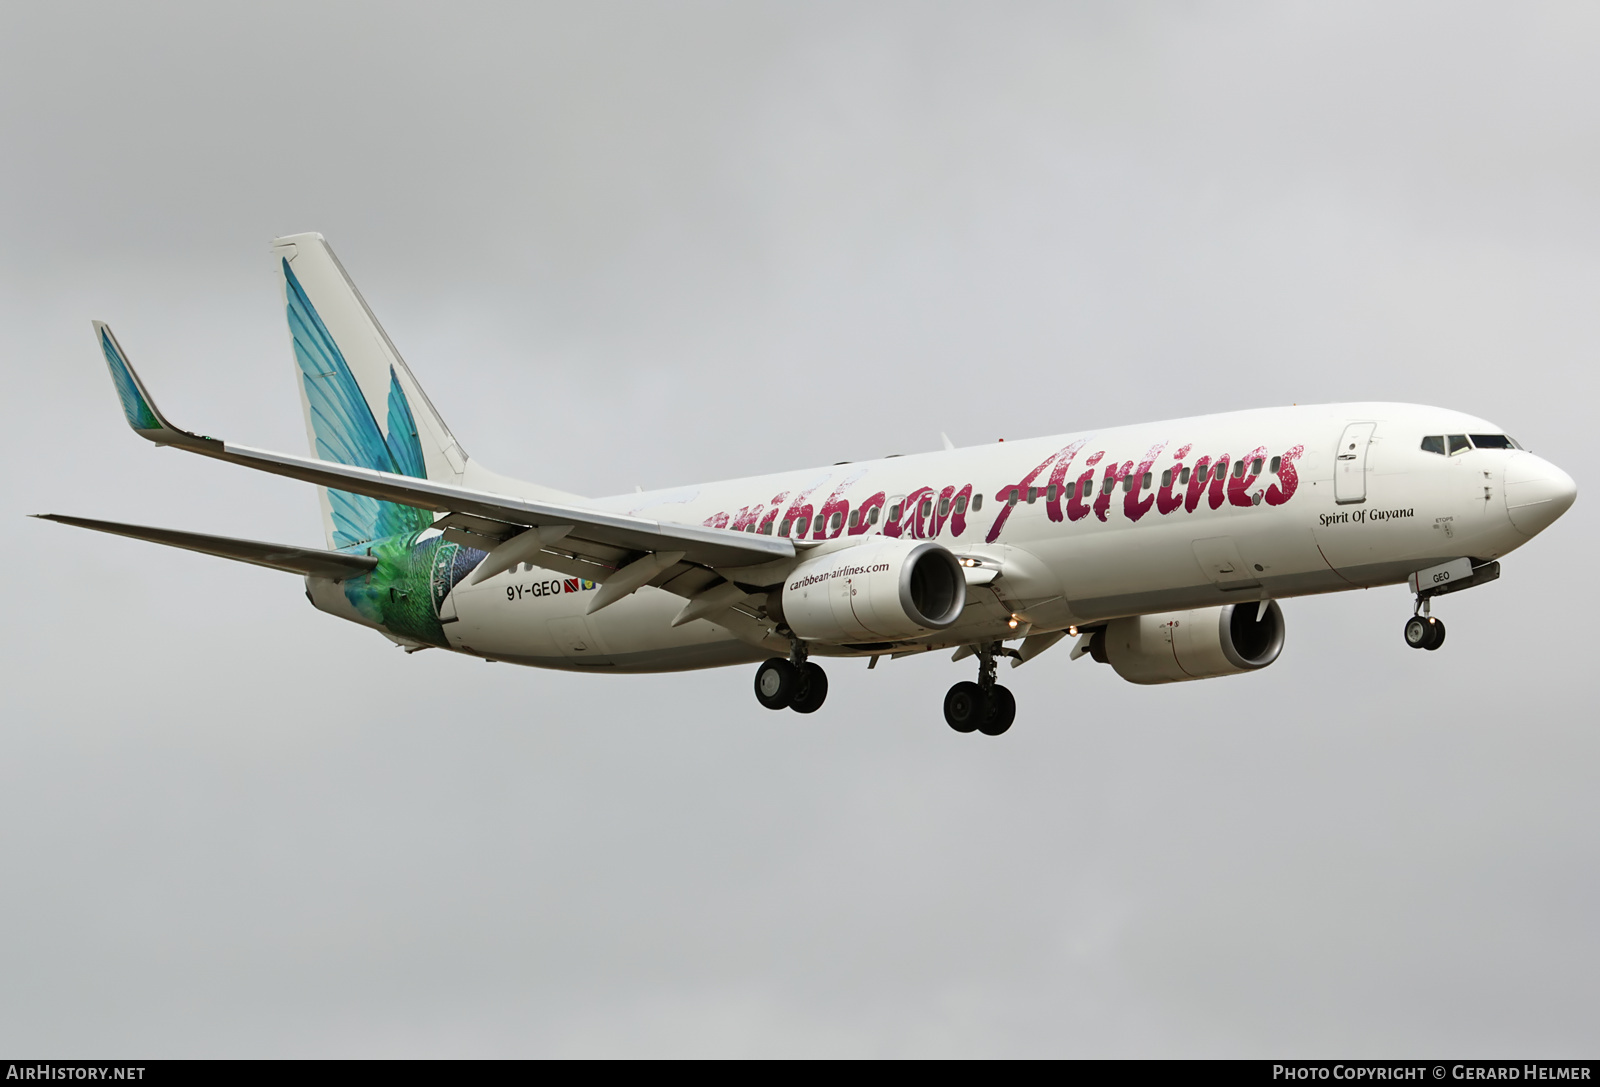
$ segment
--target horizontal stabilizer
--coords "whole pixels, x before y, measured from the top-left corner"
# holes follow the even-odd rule
[[[335,580],[341,580],[366,574],[377,565],[377,559],[364,555],[350,555],[311,548],[283,545],[51,514],[34,517],[74,526],[143,540],[279,570]]]

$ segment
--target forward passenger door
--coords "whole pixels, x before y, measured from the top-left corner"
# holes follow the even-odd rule
[[[1364,503],[1366,496],[1366,469],[1368,449],[1376,424],[1372,422],[1357,422],[1347,425],[1340,439],[1336,452],[1334,479],[1335,498],[1336,504]]]

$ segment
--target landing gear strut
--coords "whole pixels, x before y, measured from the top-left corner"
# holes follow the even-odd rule
[[[808,661],[806,647],[797,639],[792,639],[790,659],[772,658],[759,665],[755,679],[755,691],[757,699],[764,707],[774,710],[789,708],[801,713],[810,714],[820,708],[827,697],[828,685],[826,674],[817,664]]]
[[[1416,613],[1405,623],[1404,636],[1407,645],[1413,649],[1437,650],[1445,642],[1446,632],[1443,622],[1430,614],[1430,601],[1428,596],[1419,596],[1417,600]]]
[[[1009,689],[996,683],[996,656],[1004,651],[1000,642],[982,644],[978,649],[979,677],[977,683],[965,681],[956,684],[948,691],[944,701],[944,713],[948,725],[957,732],[966,733],[979,731],[986,735],[997,736],[1003,734],[1013,723],[1016,707],[1015,700]]]

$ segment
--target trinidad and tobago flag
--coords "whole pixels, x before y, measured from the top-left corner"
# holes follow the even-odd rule
[[[594,581],[585,579],[565,579],[564,584],[564,592],[568,593],[591,590],[595,588],[596,584]]]

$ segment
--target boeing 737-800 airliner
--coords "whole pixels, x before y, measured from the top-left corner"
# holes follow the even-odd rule
[[[1072,636],[1071,660],[1087,655],[1136,684],[1194,680],[1262,669],[1279,657],[1285,634],[1281,598],[1407,582],[1417,602],[1403,632],[1411,648],[1437,650],[1446,636],[1432,599],[1498,578],[1499,560],[1554,522],[1576,499],[1574,480],[1487,421],[1446,409],[1395,403],[1353,403],[1243,411],[591,499],[493,474],[465,455],[320,234],[297,234],[274,242],[312,457],[269,452],[181,430],[163,416],[108,326],[94,329],[130,426],[150,441],[318,485],[328,549],[308,549],[47,514],[50,519],[301,574],[314,607],[375,629],[410,651],[435,647],[490,660],[591,672],[653,672],[756,663],[755,696],[766,708],[815,712],[827,696],[826,674],[813,657],[890,657],[947,648],[976,661],[978,678],[951,686],[943,710],[952,729],[998,735],[1012,724],[1016,702],[996,678],[999,659],[1019,666]]]

